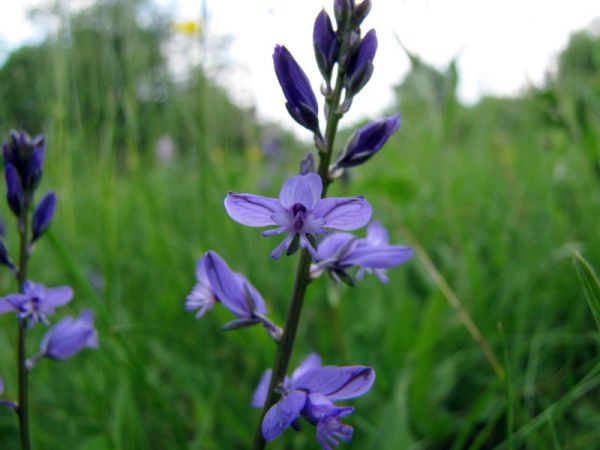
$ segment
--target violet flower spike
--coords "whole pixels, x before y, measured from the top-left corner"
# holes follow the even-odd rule
[[[97,332],[93,325],[94,318],[91,310],[84,310],[78,318],[74,318],[70,316],[65,317],[55,325],[49,329],[40,344],[40,349],[41,353],[34,359],[37,360],[44,356],[56,360],[64,360],[73,356],[85,348],[93,348],[95,349],[99,347]]]
[[[49,227],[52,221],[55,212],[56,204],[56,194],[53,192],[49,192],[42,198],[34,212],[31,223],[32,233],[31,243],[35,242]]]
[[[221,303],[235,315],[239,318],[224,325],[226,330],[239,328],[261,323],[274,339],[278,340],[281,334],[281,329],[275,325],[266,317],[267,309],[264,300],[260,294],[243,275],[233,272],[222,258],[215,251],[207,251],[198,262],[196,272],[198,282],[186,299],[185,306],[186,311],[198,310],[196,318],[200,318],[217,303]]]
[[[341,230],[353,230],[366,226],[371,216],[371,205],[362,197],[338,198],[327,198],[321,199],[322,183],[320,176],[314,172],[289,178],[283,185],[278,199],[249,194],[229,193],[225,200],[225,208],[230,217],[240,224],[253,227],[278,226],[276,228],[263,232],[262,236],[270,236],[287,233],[286,238],[271,253],[272,259],[277,259],[287,250],[293,249],[293,242],[298,239],[299,246],[309,251],[313,260],[318,261],[320,257],[310,240],[318,234],[327,234],[326,228]]]
[[[10,134],[10,141],[3,143],[3,154],[5,169],[10,165],[16,169],[23,190],[29,201],[30,200],[42,177],[42,168],[45,155],[45,138],[42,134],[32,139],[26,132],[17,132],[13,130]]]
[[[370,123],[354,133],[348,142],[342,156],[338,159],[334,165],[334,169],[355,167],[364,163],[377,153],[385,144],[390,137],[400,128],[400,114],[396,114],[389,117],[376,121]]]
[[[385,283],[389,281],[385,270],[402,264],[413,256],[413,250],[409,247],[394,245],[389,245],[389,239],[387,231],[379,221],[373,221],[367,229],[367,238],[359,239],[348,233],[336,233],[327,237],[319,244],[318,251],[319,255],[322,259],[320,263],[311,265],[311,278],[317,278],[326,268],[333,276],[344,280],[350,278],[346,271],[355,265],[359,267],[356,277],[360,281],[366,272],[375,274],[381,282]]]
[[[369,390],[374,382],[375,374],[372,368],[361,366],[321,366],[319,355],[311,354],[280,387],[283,396],[265,415],[262,425],[262,432],[267,441],[274,440],[287,428],[301,417],[317,427],[317,439],[324,450],[329,450],[333,447],[337,447],[339,439],[348,442],[352,439],[352,427],[342,423],[341,419],[351,414],[355,408],[334,405],[335,400],[345,400],[361,396]],[[253,398],[253,406],[260,407],[266,400],[266,388],[270,381],[270,374],[268,370],[263,376]]]
[[[29,281],[25,281],[23,288],[24,293],[16,293],[0,298],[0,315],[12,311],[16,312],[20,320],[29,319],[29,326],[32,327],[39,322],[48,325],[47,316],[55,314],[55,308],[65,305],[70,302],[73,296],[73,291],[71,287],[67,286],[48,288],[41,284],[36,283]]]
[[[310,85],[308,78],[286,47],[277,45],[273,54],[273,58],[276,75],[285,97],[287,110],[294,120],[304,127],[310,130],[317,136],[321,136],[319,128],[318,113],[318,104],[314,93]]]
[[[378,44],[375,30],[372,29],[364,36],[357,49],[348,62],[347,71],[347,80],[346,85],[347,93],[347,97],[353,97],[365,86],[371,77],[374,68],[373,63]]]
[[[337,60],[339,51],[339,47],[336,34],[333,29],[331,20],[324,8],[318,15],[315,21],[313,32],[313,46],[318,67],[325,80],[329,83],[332,75],[333,67]]]

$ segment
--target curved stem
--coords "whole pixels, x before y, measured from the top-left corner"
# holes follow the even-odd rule
[[[18,405],[17,412],[19,420],[21,446],[23,450],[30,450],[29,418],[28,413],[28,370],[26,366],[26,345],[27,319],[19,319],[18,354]],[[28,220],[28,205],[26,205],[24,211],[19,219],[20,252],[19,265],[17,275],[17,279],[19,287],[19,291],[23,292],[25,283],[27,279],[28,255],[29,257],[28,244],[29,225]]]
[[[277,388],[282,384],[287,372],[299,323],[306,290],[310,280],[310,268],[311,258],[307,250],[302,250],[296,272],[296,276],[283,333],[278,345],[267,397],[263,408],[254,438],[253,450],[263,450],[266,445],[262,432],[262,422],[268,410],[277,402]],[[335,87],[331,96],[326,99],[328,110],[325,137],[326,149],[325,153],[319,153],[320,159],[318,171],[323,183],[322,198],[326,197],[328,187],[331,182],[328,175],[338,123],[343,114],[338,111],[345,80],[345,75],[338,64],[338,70]],[[343,52],[347,44],[347,33],[343,31],[341,48]]]

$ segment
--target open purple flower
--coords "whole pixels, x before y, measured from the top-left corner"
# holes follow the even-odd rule
[[[274,52],[273,57],[274,65],[277,78],[282,89],[286,100],[286,107],[290,115],[301,125],[320,136],[318,117],[318,104],[316,98],[309,81],[306,75],[286,47],[277,45]]]
[[[384,283],[388,283],[386,269],[400,265],[412,257],[413,253],[412,248],[395,245],[389,245],[389,239],[387,231],[379,221],[373,221],[367,229],[367,237],[363,239],[358,239],[350,233],[337,233],[327,237],[319,244],[318,251],[321,261],[311,267],[311,275],[314,279],[319,276],[326,268],[334,278],[344,280],[353,280],[347,272],[350,267],[356,266],[360,268],[356,275],[357,280],[361,280],[365,272],[373,273]]]
[[[232,219],[243,225],[254,227],[277,226],[277,228],[263,232],[262,236],[271,236],[285,233],[289,234],[274,250],[271,255],[274,259],[278,259],[286,249],[290,254],[294,247],[295,238],[301,247],[307,249],[315,261],[321,259],[309,239],[318,234],[326,234],[325,228],[340,230],[353,230],[366,226],[371,216],[371,207],[363,197],[340,198],[327,198],[321,199],[322,183],[320,176],[314,172],[289,178],[283,185],[278,199],[249,194],[229,193],[225,200],[225,208]]]
[[[264,300],[260,294],[243,275],[232,271],[224,260],[215,251],[207,251],[197,263],[196,271],[197,283],[186,299],[185,308],[188,311],[198,310],[196,318],[200,318],[218,302],[222,304],[239,318],[223,326],[227,329],[233,329],[261,323],[275,339],[279,338],[282,331],[266,317],[267,311]]]
[[[363,366],[321,366],[320,358],[315,354],[310,354],[293,373],[291,378],[286,378],[280,389],[283,396],[265,415],[262,425],[263,436],[268,441],[274,440],[286,429],[301,417],[317,427],[317,440],[325,450],[337,447],[339,439],[349,443],[352,437],[352,427],[342,423],[341,419],[351,414],[355,408],[334,405],[334,401],[351,399],[365,394],[371,387],[375,378],[374,369]],[[253,398],[252,404],[255,408],[263,406],[266,399],[266,394],[272,373],[268,370],[263,376]]]
[[[64,305],[71,301],[73,294],[72,288],[68,286],[64,286],[53,288],[48,288],[41,284],[26,281],[23,287],[23,293],[16,293],[0,298],[0,315],[12,311],[16,312],[20,319],[30,319],[29,326],[32,326],[39,322],[48,325],[47,316],[54,314],[56,308]]]
[[[79,318],[74,318],[70,316],[64,318],[55,325],[49,329],[40,344],[40,348],[41,352],[37,359],[44,356],[56,360],[63,360],[71,357],[85,348],[98,348],[98,336],[93,324],[94,318],[91,310],[83,310]]]
[[[358,130],[354,133],[346,145],[345,151],[335,164],[335,168],[347,168],[357,166],[364,163],[380,150],[387,141],[400,127],[400,114],[396,114],[389,117],[373,122]]]

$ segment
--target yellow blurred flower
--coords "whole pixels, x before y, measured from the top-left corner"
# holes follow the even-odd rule
[[[263,154],[262,150],[258,147],[256,146],[252,146],[246,150],[246,157],[248,161],[255,164],[260,162],[262,160]]]
[[[185,21],[181,22],[174,22],[172,25],[175,32],[185,35],[189,36],[193,36],[198,35],[202,33],[202,27],[200,23],[196,21]]]

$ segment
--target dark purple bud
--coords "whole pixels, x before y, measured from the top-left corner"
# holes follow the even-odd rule
[[[316,59],[320,72],[328,82],[331,78],[333,68],[338,56],[339,48],[336,35],[333,29],[330,18],[326,11],[323,9],[316,18],[313,31],[313,43]]]
[[[5,178],[7,189],[7,201],[15,216],[20,217],[24,207],[25,198],[20,177],[15,166],[9,163],[5,163]]]
[[[353,9],[351,17],[351,24],[352,28],[359,28],[361,24],[366,17],[369,13],[371,9],[371,0],[363,0],[361,3],[356,5]]]
[[[300,166],[300,175],[305,175],[310,172],[316,172],[315,166],[315,162],[314,157],[312,153],[310,153],[301,161]]]
[[[42,199],[35,210],[32,219],[32,236],[31,243],[35,241],[47,230],[51,223],[55,211],[56,203],[56,194],[53,192],[48,192]]]
[[[14,269],[15,267],[9,256],[8,251],[5,244],[3,239],[1,237],[0,239],[0,264],[4,265],[10,268],[10,269]]]
[[[395,115],[373,122],[356,131],[348,142],[345,151],[335,164],[336,168],[347,168],[357,166],[364,163],[380,150],[394,132],[398,130],[400,126],[400,113]]]
[[[373,70],[373,60],[375,56],[378,44],[375,30],[370,30],[364,37],[357,49],[348,62],[346,87],[347,91],[347,96],[354,96],[364,87],[371,77]]]
[[[342,26],[350,16],[351,13],[354,7],[354,0],[335,0],[334,5],[334,13],[338,26]]]
[[[15,168],[20,178],[23,190],[28,198],[31,199],[34,191],[38,185],[42,175],[42,169],[45,152],[45,137],[40,135],[32,139],[27,133],[21,132],[11,131],[9,142],[3,143],[3,154],[5,167],[10,164]]]
[[[317,134],[320,134],[318,119],[318,104],[314,93],[310,85],[308,78],[291,54],[284,46],[276,45],[273,57],[276,75],[286,99],[286,107],[291,116],[301,125]]]
[[[6,230],[4,221],[0,216],[0,237],[4,238]]]

